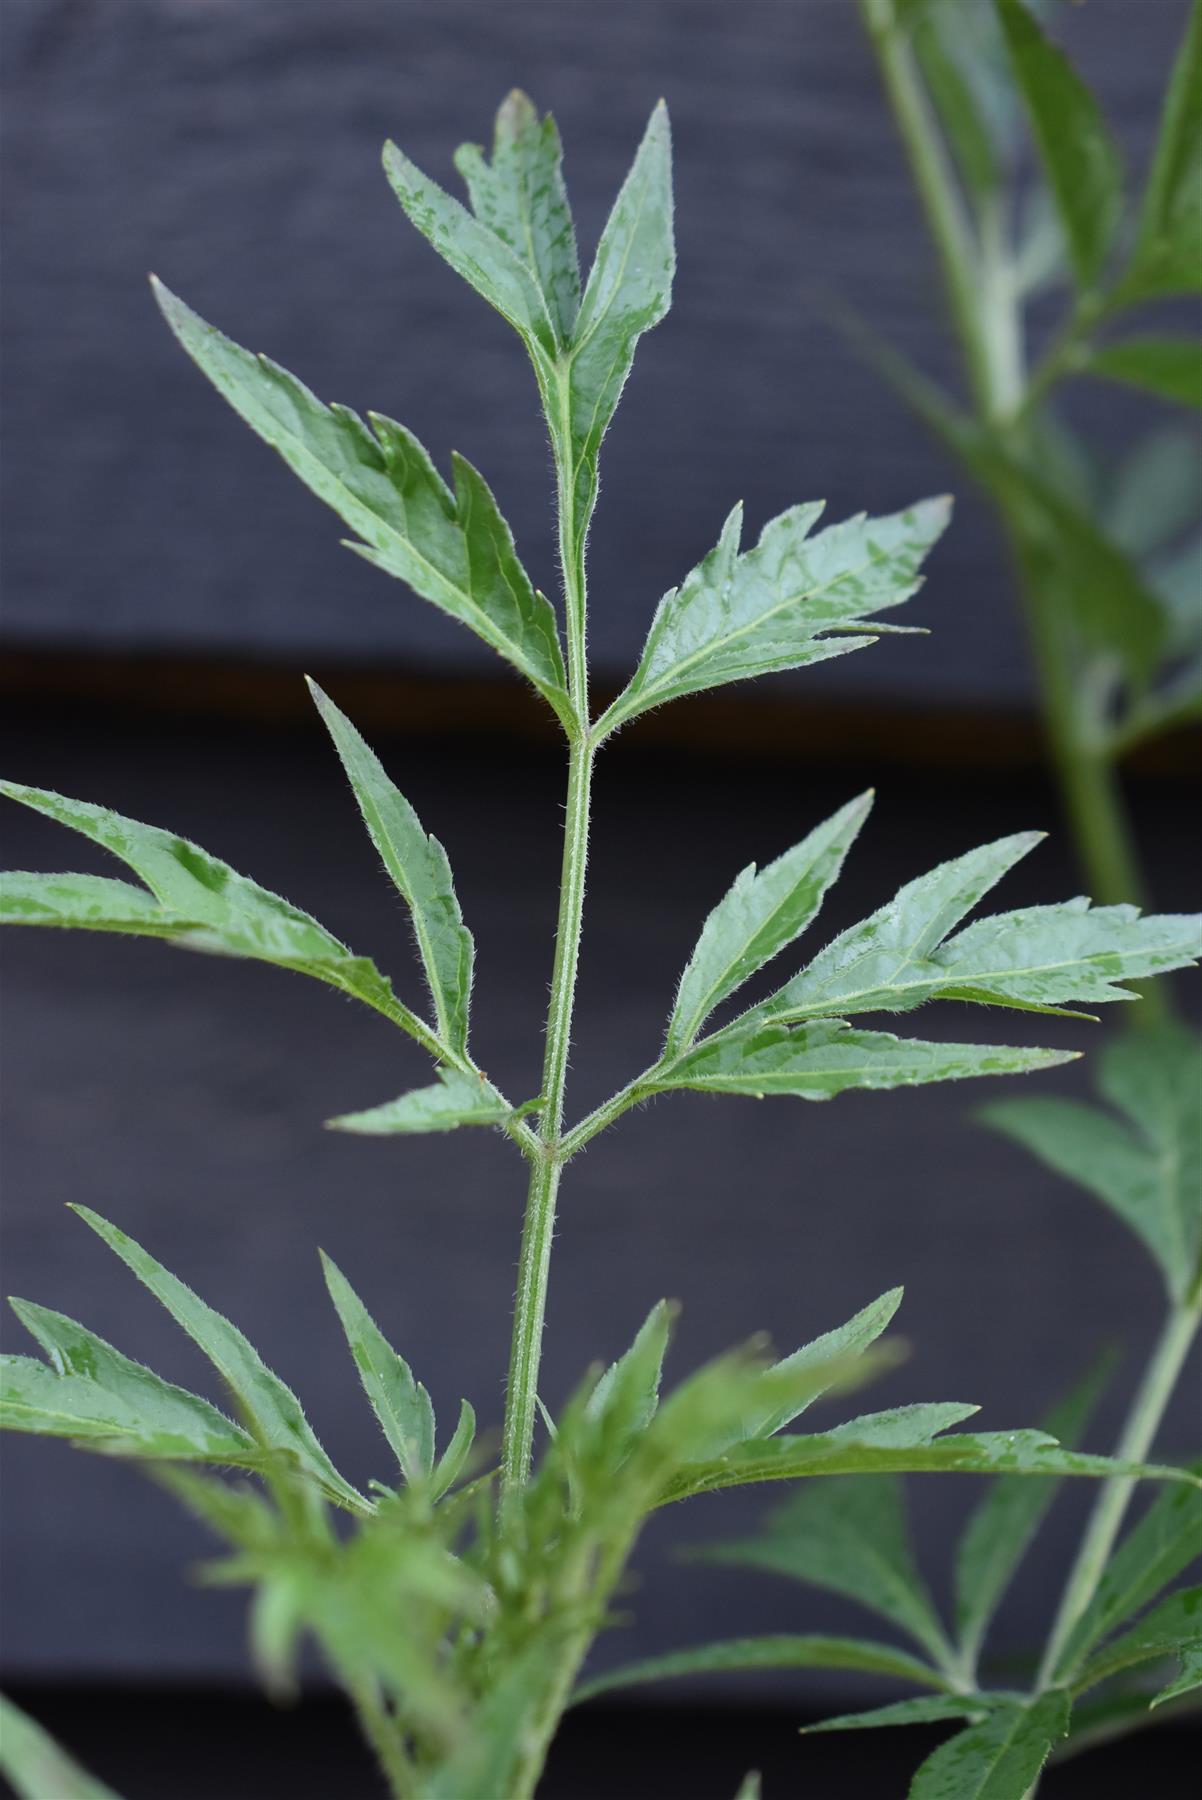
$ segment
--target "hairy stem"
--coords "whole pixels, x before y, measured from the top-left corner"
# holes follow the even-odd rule
[[[1036,1686],[1042,1690],[1059,1674],[1059,1665],[1072,1632],[1091,1601],[1108,1561],[1137,1483],[1128,1478],[1113,1477],[1104,1484],[1098,1496],[1063,1595],[1040,1668]],[[1174,1306],[1167,1319],[1136,1394],[1115,1451],[1116,1458],[1126,1461],[1143,1461],[1151,1447],[1202,1318],[1197,1304]]]
[[[384,1702],[378,1686],[373,1680],[348,1680],[348,1686],[362,1732],[375,1754],[394,1800],[411,1800],[415,1793],[414,1772],[397,1726]]]
[[[538,1393],[537,1389],[557,1197],[563,1162],[561,1138],[586,876],[592,769],[596,746],[589,730],[586,644],[587,608],[582,527],[575,515],[575,468],[570,439],[569,370],[563,369],[543,389],[555,460],[558,492],[559,540],[567,628],[569,681],[576,724],[571,736],[559,907],[544,1055],[539,1147],[532,1161],[519,1263],[502,1445],[502,1480],[506,1492],[523,1486],[529,1476]]]

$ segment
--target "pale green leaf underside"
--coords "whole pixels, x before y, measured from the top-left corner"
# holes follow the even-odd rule
[[[337,749],[369,833],[392,880],[408,906],[431,993],[439,1036],[455,1053],[464,1054],[467,1042],[474,950],[472,937],[464,926],[446,853],[441,844],[424,830],[414,810],[387,775],[379,761],[353,725],[311,680],[311,692]]]
[[[510,1107],[483,1076],[442,1069],[435,1083],[369,1109],[336,1117],[327,1122],[331,1129],[365,1135],[382,1135],[445,1132],[467,1125],[489,1126],[503,1124],[518,1116],[518,1111]]]
[[[370,427],[347,407],[326,407],[294,377],[265,358],[248,353],[207,324],[158,283],[154,291],[167,320],[180,343],[234,409],[360,537],[351,547],[472,630],[527,677],[562,717],[568,715],[563,663],[553,608],[531,585],[514,549],[511,533],[481,475],[461,457],[453,457],[454,491],[440,477],[425,450],[405,428],[381,415],[369,414]]]
[[[115,1791],[88,1774],[50,1736],[43,1728],[6,1698],[0,1696],[0,1772],[12,1786],[19,1800],[120,1800]]]
[[[717,546],[682,583],[659,603],[638,668],[629,684],[601,720],[608,730],[641,712],[681,696],[745,678],[798,667],[871,643],[872,635],[839,636],[849,631],[879,631],[874,614],[904,602],[917,590],[919,565],[948,522],[950,501],[934,498],[887,518],[869,519],[862,515],[809,535],[822,509],[820,502],[793,507],[766,526],[756,547],[740,555],[741,507],[733,509]]]
[[[647,1682],[750,1670],[797,1668],[848,1669],[890,1676],[932,1687],[942,1686],[942,1678],[918,1658],[887,1644],[843,1637],[799,1636],[782,1634],[720,1642],[628,1664],[583,1683],[574,1696],[575,1704],[613,1690]]]
[[[380,1424],[408,1483],[422,1482],[433,1468],[435,1447],[435,1415],[426,1387],[415,1380],[408,1364],[394,1351],[335,1263],[322,1252],[322,1263],[327,1286],[337,1311],[365,1391]]]
[[[71,1438],[81,1444],[125,1455],[168,1460],[195,1460],[246,1467],[261,1466],[264,1454],[254,1438],[202,1398],[166,1382],[70,1318],[16,1298],[12,1308],[46,1353],[47,1363],[27,1356],[5,1356],[0,1384],[0,1421],[6,1429]]]
[[[739,875],[731,889],[705,921],[694,952],[682,976],[667,1032],[666,1052],[673,1055],[692,1042],[711,1012],[746,980],[804,931],[816,916],[826,891],[838,879],[846,854],[868,814],[873,797],[870,791],[848,804],[789,851],[761,871],[753,863]]]
[[[909,1790],[910,1800],[1023,1800],[1044,1765],[1054,1744],[1068,1733],[1070,1701],[1063,1692],[1053,1690],[1031,1701],[1015,1701],[992,1708],[984,1719],[939,1747],[920,1767]]]
[[[992,1709],[988,1696],[974,1694],[961,1696],[949,1695],[926,1696],[884,1705],[861,1712],[838,1715],[804,1729],[806,1734],[889,1728],[911,1725],[927,1725],[954,1720],[982,1721]]]
[[[941,1081],[1020,1073],[1046,1068],[1071,1060],[1074,1053],[1008,1046],[942,1043],[900,1039],[893,1034],[855,1030],[842,1020],[825,1019],[799,1026],[760,1025],[737,1031],[732,1028],[671,1063],[648,1079],[644,1090],[651,1093],[680,1089],[751,1096],[786,1095],[818,1102],[852,1089],[882,1090]]]
[[[337,1503],[360,1513],[368,1510],[365,1500],[340,1476],[310,1428],[297,1397],[265,1364],[241,1332],[176,1278],[127,1235],[86,1207],[72,1207],[153,1293],[218,1370],[234,1397],[260,1446],[280,1454]]]
[[[1022,0],[998,0],[998,7],[1017,83],[1025,104],[1044,171],[1057,206],[1079,283],[1087,289],[1096,281],[1113,238],[1122,203],[1122,178],[1118,155],[1093,96],[1079,78],[1062,52],[1050,42]]]
[[[368,1004],[431,1048],[437,1048],[429,1029],[398,1001],[389,982],[369,959],[357,956],[308,915],[179,835],[141,823],[104,808],[39,789],[1,782],[1,793],[80,833],[122,860],[145,882],[150,894],[123,882],[81,874],[9,874],[0,881],[0,922],[105,930],[164,938],[192,947],[266,962],[313,976]]]

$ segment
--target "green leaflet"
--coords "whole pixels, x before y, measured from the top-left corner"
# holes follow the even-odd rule
[[[144,1283],[215,1366],[236,1399],[258,1443],[267,1450],[279,1452],[290,1466],[313,1482],[326,1497],[352,1511],[365,1514],[369,1509],[367,1503],[338,1473],[310,1428],[297,1397],[264,1363],[240,1331],[158,1263],[130,1237],[86,1207],[74,1205],[73,1209]]]
[[[1022,0],[996,0],[1016,80],[1025,103],[1038,152],[1062,222],[1079,286],[1088,290],[1097,282],[1112,241],[1122,208],[1122,178],[1119,157],[1095,101],[1062,52],[1048,40]]]
[[[735,1800],[762,1800],[762,1793],[761,1778],[758,1771],[749,1771],[740,1784]]]
[[[992,1707],[992,1696],[975,1694],[959,1696],[949,1694],[936,1697],[926,1696],[889,1704],[862,1712],[838,1715],[802,1730],[807,1735],[836,1731],[887,1728],[914,1724],[925,1725],[951,1720],[967,1720],[979,1722],[988,1717]]]
[[[944,1667],[952,1654],[929,1592],[916,1567],[908,1533],[903,1491],[896,1477],[816,1483],[770,1515],[763,1531],[753,1539],[704,1547],[698,1554],[706,1561],[729,1566],[760,1569],[841,1594],[892,1622],[918,1643],[927,1656]],[[933,1685],[928,1669],[925,1685]]]
[[[850,1669],[884,1675],[929,1686],[940,1686],[942,1678],[916,1657],[891,1645],[850,1638],[783,1634],[726,1641],[638,1661],[607,1672],[580,1685],[573,1698],[576,1704],[613,1690],[647,1682],[718,1673],[790,1668]]]
[[[461,1056],[466,1051],[474,954],[473,940],[462,919],[445,850],[436,838],[426,834],[412,807],[388,777],[378,759],[354,727],[311,679],[309,688],[334,741],[369,832],[389,874],[409,908],[420,953],[428,979],[439,1037]]]
[[[13,1310],[46,1352],[48,1364],[26,1356],[3,1357],[0,1391],[0,1424],[7,1429],[64,1437],[118,1454],[159,1459],[204,1461],[256,1468],[264,1462],[261,1448],[249,1434],[200,1397],[163,1380],[68,1317],[14,1298]]]
[[[550,118],[541,123],[526,96],[513,94],[498,113],[491,165],[474,145],[461,148],[455,161],[468,186],[475,216],[421,174],[392,143],[385,147],[385,170],[406,215],[452,267],[508,319],[523,338],[534,364],[559,467],[564,504],[563,542],[567,567],[578,569],[596,496],[599,447],[630,369],[638,337],[658,323],[668,309],[674,265],[670,138],[666,107],[657,105],[607,222],[581,299],[571,218],[560,177],[558,136]]]
[[[773,1093],[820,1101],[851,1089],[885,1089],[948,1080],[1026,1072],[1073,1060],[1073,1053],[993,1045],[946,1044],[900,1039],[888,1033],[853,1030],[844,1020],[825,1019],[794,1027],[771,1024],[728,1029],[650,1076],[640,1089],[652,1093],[684,1088],[762,1098]]]
[[[801,934],[817,914],[827,890],[837,880],[848,851],[869,812],[874,795],[869,791],[848,804],[791,850],[759,872],[753,863],[743,870],[721,902],[707,917],[690,961],[682,975],[667,1032],[665,1055],[675,1055],[692,1043],[710,1013],[769,960]]]
[[[613,1440],[613,1455],[620,1459],[626,1446],[633,1445],[650,1424],[658,1409],[662,1371],[676,1309],[662,1299],[653,1307],[629,1349],[604,1371],[585,1404],[584,1416],[601,1434]]]
[[[962,1652],[972,1667],[988,1625],[1057,1492],[1057,1483],[1005,1478],[992,1484],[968,1521],[957,1547],[955,1571],[956,1627]],[[1075,1449],[1092,1415],[1111,1368],[1112,1359],[1106,1355],[1051,1413],[1043,1425],[1050,1436],[1070,1450]]]
[[[841,636],[850,630],[875,634],[886,629],[873,616],[910,598],[919,586],[919,565],[949,522],[949,499],[926,500],[903,512],[874,520],[861,514],[810,536],[822,503],[800,504],[767,524],[755,548],[740,554],[741,506],[731,512],[716,548],[658,605],[636,674],[600,720],[598,730],[608,731],[640,713],[678,697],[733,681],[801,666],[855,649],[873,640],[873,636]]]
[[[1084,1692],[1126,1668],[1180,1654],[1185,1650],[1202,1651],[1202,1586],[1178,1590],[1167,1597],[1131,1629],[1113,1640],[1091,1658],[1073,1682],[1074,1692]]]
[[[1182,44],[1167,92],[1154,161],[1144,196],[1132,264],[1121,284],[1121,296],[1134,301],[1176,293],[1196,293],[1202,286],[1202,112],[1196,100],[1202,84],[1202,4],[1193,0]]]
[[[1016,1700],[991,1709],[985,1719],[940,1746],[918,1769],[909,1791],[910,1800],[1023,1800],[1045,1763],[1052,1748],[1068,1732],[1070,1701],[1062,1691],[1052,1690],[1033,1700]]]
[[[431,1049],[438,1050],[428,1028],[397,1000],[390,983],[368,958],[358,957],[307,914],[180,836],[133,820],[96,805],[9,782],[0,782],[1,792],[85,836],[125,862],[143,879],[159,904],[154,907],[143,892],[125,883],[82,875],[19,875],[7,878],[0,893],[0,922],[66,926],[119,931],[172,939],[192,947],[267,962],[313,976],[373,1007]]]
[[[468,187],[472,209],[478,221],[497,236],[528,269],[540,291],[560,344],[569,344],[580,303],[580,282],[574,227],[562,175],[562,148],[554,120],[549,116],[540,121],[530,99],[518,89],[507,95],[496,116],[491,162],[477,145],[465,144],[455,153],[455,165]]]
[[[1125,1122],[1092,1106],[1050,1098],[995,1103],[982,1112],[984,1122],[1020,1143],[1053,1169],[1092,1192],[1133,1230],[1160,1266],[1171,1294],[1182,1299],[1194,1276],[1202,1233],[1202,1066],[1198,1041],[1182,1028],[1167,1027],[1109,1046],[1101,1058],[1099,1084],[1104,1095],[1128,1116]]]
[[[1142,915],[1127,905],[1093,907],[1083,898],[988,916],[949,937],[947,933],[1011,865],[1040,839],[1027,832],[968,853],[902,888],[891,902],[835,940],[781,990],[735,1023],[739,1030],[756,1021],[790,1022],[824,1015],[874,1011],[903,1011],[938,997],[1035,1010],[1057,1009],[1074,1002],[1099,1004],[1133,997],[1118,983],[1192,964],[1202,951],[1196,915]]]
[[[1194,339],[1139,337],[1115,342],[1091,353],[1088,366],[1092,372],[1118,382],[1137,387],[1172,402],[1197,409],[1202,408],[1202,346]]]
[[[364,1389],[408,1484],[422,1483],[429,1475],[435,1461],[435,1414],[426,1388],[415,1380],[408,1364],[393,1350],[337,1266],[324,1252],[320,1253],[326,1283],[345,1332]]]
[[[1045,1433],[1035,1430],[938,1436],[945,1424],[913,1429],[907,1440],[903,1424],[905,1413],[926,1414],[943,1410],[920,1407],[882,1416],[898,1423],[880,1442],[870,1419],[855,1421],[824,1435],[787,1435],[737,1446],[716,1461],[686,1468],[667,1486],[660,1503],[730,1486],[806,1476],[940,1472],[993,1475],[1066,1476],[1102,1479],[1117,1475],[1202,1486],[1202,1482],[1179,1468],[1158,1464],[1126,1464],[1111,1458],[1064,1451]],[[961,1419],[976,1408],[946,1408]]]
[[[482,1075],[440,1069],[436,1083],[364,1111],[342,1115],[328,1121],[329,1128],[363,1135],[444,1132],[466,1125],[500,1125],[531,1108],[512,1109]]]
[[[597,494],[599,450],[632,364],[638,337],[655,326],[669,310],[675,265],[670,129],[666,106],[661,100],[653,111],[630,170],[618,194],[600,238],[573,330],[566,384],[567,430],[564,434],[562,416],[548,419],[561,456],[570,456],[571,479],[564,498],[569,508],[568,542],[571,554],[579,563]],[[561,373],[555,391],[562,409],[566,386]]]
[[[957,7],[950,16],[946,5],[928,4],[918,8],[910,30],[911,43],[968,193],[983,202],[993,194],[1000,181],[998,132],[980,101],[982,46],[974,40],[980,28],[976,19],[966,19],[963,7]],[[985,9],[973,8],[979,15]]]
[[[1202,1493],[1182,1485],[1159,1494],[1112,1555],[1089,1604],[1069,1638],[1055,1673],[1058,1679],[1070,1680],[1090,1651],[1129,1618],[1156,1598],[1159,1593],[1202,1555]],[[1202,1462],[1193,1463],[1193,1472],[1202,1476]]]
[[[777,1379],[810,1372],[826,1377],[821,1386],[803,1400],[770,1409],[756,1406],[743,1434],[744,1438],[769,1436],[795,1420],[807,1407],[833,1387],[845,1388],[856,1375],[856,1359],[863,1357],[890,1324],[901,1303],[904,1290],[899,1287],[886,1292],[847,1321],[780,1360],[767,1373]],[[875,1373],[876,1366],[870,1358],[865,1371]]]
[[[88,1774],[31,1718],[6,1698],[0,1695],[0,1770],[21,1800],[86,1800],[120,1800],[114,1791]]]
[[[454,492],[441,479],[425,450],[405,428],[382,416],[369,414],[371,430],[355,412],[343,407],[328,408],[290,374],[267,359],[245,351],[203,321],[157,282],[155,296],[179,342],[240,416],[280,454],[301,480],[360,536],[350,547],[471,629],[530,680],[562,718],[568,717],[563,664],[553,609],[545,597],[534,590],[517,557],[510,532],[480,474],[461,457],[453,456]]]
[[[1149,1704],[1152,1709],[1202,1687],[1202,1636],[1198,1641],[1182,1645],[1179,1652],[1180,1671],[1177,1678],[1156,1694]]]
[[[455,1483],[462,1472],[472,1450],[476,1433],[476,1415],[469,1402],[461,1399],[459,1416],[453,1434],[431,1475],[431,1497],[435,1500],[441,1499]]]

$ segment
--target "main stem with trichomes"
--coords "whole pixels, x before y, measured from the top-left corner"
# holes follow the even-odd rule
[[[506,1493],[524,1485],[529,1476],[538,1399],[538,1380],[558,1191],[564,1159],[561,1140],[586,876],[592,768],[597,746],[590,730],[586,641],[587,599],[583,527],[576,514],[576,469],[570,431],[570,359],[565,358],[553,371],[539,371],[556,467],[560,554],[568,651],[568,678],[573,714],[569,735],[569,767],[556,941],[546,1030],[542,1083],[543,1106],[529,1183],[520,1254],[502,1443],[502,1483]]]

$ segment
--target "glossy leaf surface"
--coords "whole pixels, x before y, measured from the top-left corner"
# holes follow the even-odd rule
[[[368,1510],[361,1496],[342,1479],[316,1438],[295,1395],[265,1364],[241,1332],[163,1267],[130,1237],[86,1207],[77,1206],[73,1209],[149,1289],[217,1369],[233,1395],[260,1445],[281,1455],[332,1500],[357,1512]]]
[[[461,457],[453,457],[454,491],[446,485],[421,445],[402,425],[372,413],[369,425],[345,407],[326,407],[294,377],[267,359],[245,351],[211,327],[160,285],[155,293],[168,323],[184,348],[240,416],[281,455],[301,480],[359,535],[352,548],[471,629],[529,679],[559,713],[566,710],[563,664],[553,610],[545,597],[534,590],[517,557],[509,529],[481,475]]]
[[[409,1484],[424,1482],[433,1467],[435,1447],[435,1415],[426,1387],[415,1380],[408,1364],[392,1349],[365,1307],[333,1261],[323,1251],[321,1259],[325,1278],[365,1391],[383,1431]]]
[[[1112,242],[1122,203],[1122,180],[1118,155],[1095,101],[1060,49],[1051,43],[1023,0],[996,0],[1017,83],[1022,94],[1044,171],[1057,204],[1079,283],[1086,289],[1095,283]]]
[[[1000,1705],[989,1712],[986,1718],[939,1747],[919,1768],[909,1791],[910,1800],[1023,1800],[1044,1765],[1053,1746],[1067,1734],[1070,1711],[1068,1696],[1054,1689],[1033,1700]]]
[[[808,835],[802,842],[762,870],[749,864],[704,923],[696,948],[682,976],[667,1032],[666,1051],[674,1055],[692,1042],[712,1010],[789,943],[793,942],[815,918],[827,889],[837,880],[847,853],[868,814],[873,798],[871,791],[854,800]]]
[[[637,671],[601,721],[606,730],[671,699],[742,679],[806,665],[863,646],[873,633],[881,630],[873,615],[905,602],[917,590],[921,562],[947,525],[951,502],[940,497],[885,518],[854,517],[810,536],[823,507],[818,503],[796,506],[767,524],[755,548],[740,554],[741,506],[731,512],[716,548],[658,605]]]
[[[441,844],[424,830],[414,811],[356,729],[314,682],[309,681],[311,692],[336,746],[369,833],[392,880],[408,906],[431,993],[439,1037],[455,1051],[463,1054],[467,1042],[474,950],[472,937],[464,926],[446,853]]]

